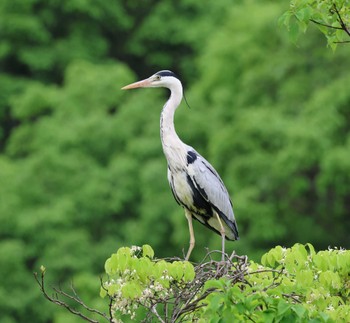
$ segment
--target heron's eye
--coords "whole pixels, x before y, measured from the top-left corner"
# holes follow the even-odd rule
[[[160,81],[161,80],[161,76],[159,75],[157,75],[155,79],[156,81]]]

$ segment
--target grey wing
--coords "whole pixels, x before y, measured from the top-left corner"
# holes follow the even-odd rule
[[[196,187],[205,200],[209,202],[232,231],[236,239],[238,239],[238,232],[233,210],[233,206],[228,192],[224,184],[219,175],[210,163],[193,149],[187,153],[194,157],[194,153],[196,158],[190,158],[190,163],[188,163],[188,173]]]

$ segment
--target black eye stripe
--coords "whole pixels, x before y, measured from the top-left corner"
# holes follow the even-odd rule
[[[174,75],[176,74],[168,70],[164,70],[159,72],[158,72],[155,74],[162,77],[165,76],[170,76],[178,78],[176,77],[178,76]]]

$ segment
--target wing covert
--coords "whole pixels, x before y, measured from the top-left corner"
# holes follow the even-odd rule
[[[206,160],[193,149],[188,152],[190,157],[190,163],[188,163],[188,173],[191,178],[204,199],[208,201],[213,207],[213,208],[222,213],[231,222],[236,226],[235,219],[229,194],[224,184],[219,175],[216,171],[207,160]]]

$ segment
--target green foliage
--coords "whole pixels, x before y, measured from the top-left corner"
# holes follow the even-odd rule
[[[312,316],[317,315],[318,312],[323,312],[334,321],[348,320],[350,317],[349,291],[350,251],[342,249],[330,249],[323,251],[316,252],[311,244],[302,245],[297,244],[290,248],[275,247],[262,257],[262,265],[277,269],[283,268],[285,275],[281,284],[284,288],[279,291],[285,293],[294,293],[300,295],[298,300],[302,301]]]
[[[188,283],[194,279],[195,273],[192,264],[187,261],[178,261],[168,262],[164,260],[157,260],[153,259],[154,253],[153,249],[148,245],[144,245],[141,247],[121,248],[106,261],[105,266],[105,271],[108,276],[108,280],[104,282],[100,293],[101,297],[109,296],[112,301],[111,307],[113,319],[117,320],[124,315],[129,315],[132,320],[141,320],[145,314],[139,310],[146,307],[150,312],[158,313],[160,307],[167,303],[171,306],[170,300],[174,298],[174,290],[184,288]]]
[[[216,289],[203,302],[207,304],[203,309],[201,315],[203,321],[218,322],[215,318],[221,317],[225,320],[234,319],[241,321],[268,322],[347,322],[350,318],[350,295],[349,291],[350,251],[342,249],[331,249],[324,251],[316,252],[311,244],[296,244],[290,248],[275,247],[262,256],[261,264],[251,262],[243,281],[232,286],[232,282],[224,278],[217,281],[208,281],[203,289]]]
[[[248,322],[347,322],[350,318],[350,251],[342,249],[332,249],[316,252],[311,244],[295,244],[292,248],[275,247],[262,256],[261,264],[237,257],[235,262],[209,263],[211,270],[207,268],[208,263],[201,263],[193,267],[189,262],[170,261],[153,259],[153,251],[150,246],[121,248],[106,261],[105,268],[108,278],[101,288],[101,297],[110,296],[113,319],[135,319],[140,320],[146,317],[145,312],[139,312],[141,307],[146,308],[149,315],[154,314],[153,319],[159,321],[186,322],[228,322],[233,321]],[[175,319],[172,312],[178,301],[176,292],[183,295],[196,284],[197,280],[202,280],[202,284],[196,289],[196,294],[181,304],[184,309],[191,301],[193,306]],[[211,271],[216,272],[216,279],[202,279],[203,272],[209,276]],[[160,312],[160,307],[165,308],[164,312]]]
[[[340,0],[324,0],[320,1],[310,0],[292,0],[290,3],[290,9],[283,14],[280,18],[280,24],[286,26],[289,32],[290,39],[295,43],[301,34],[306,32],[310,23],[312,21],[325,36],[327,40],[328,46],[335,50],[338,43],[349,42],[350,33],[349,29],[350,23],[350,8],[348,1]]]
[[[199,322],[219,322],[219,317],[225,321],[234,320],[242,322],[307,322],[312,320],[315,322],[331,322],[325,314],[319,313],[312,317],[308,311],[303,305],[295,304],[291,304],[284,299],[274,295],[268,294],[269,290],[266,291],[266,286],[257,284],[252,287],[248,286],[241,287],[237,286],[232,287],[229,281],[224,280],[215,282],[209,281],[206,288],[210,288],[215,287],[216,291],[210,294],[205,300],[208,304],[201,313]]]

